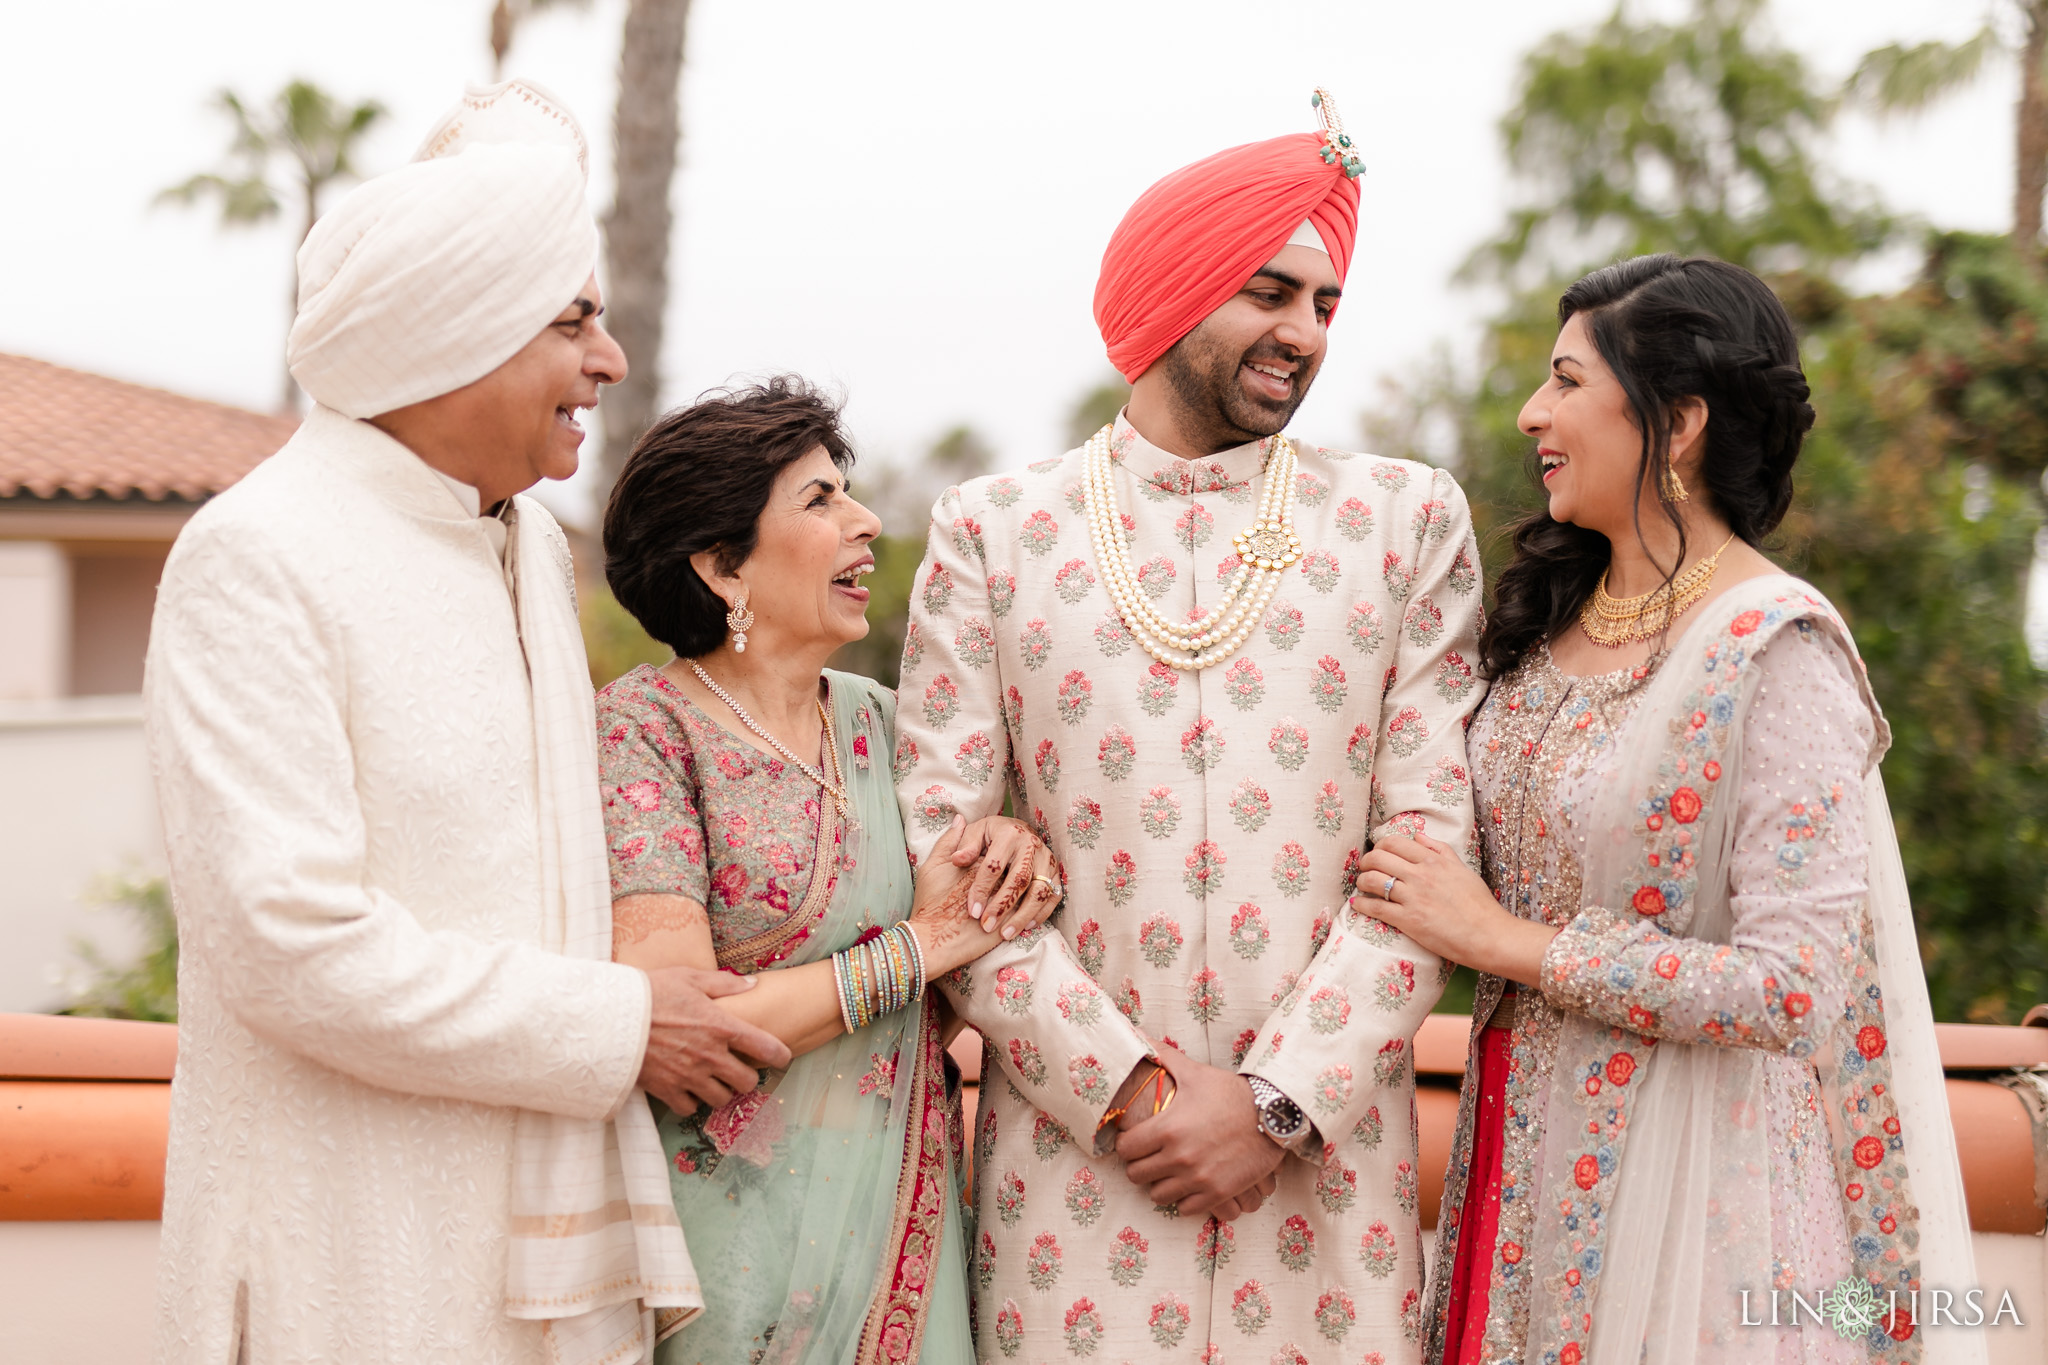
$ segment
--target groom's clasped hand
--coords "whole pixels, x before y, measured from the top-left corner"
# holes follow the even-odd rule
[[[1274,1173],[1288,1154],[1260,1129],[1247,1080],[1234,1072],[1196,1062],[1174,1047],[1163,1044],[1158,1049],[1159,1063],[1169,1078],[1159,1111],[1152,1113],[1149,1067],[1138,1068],[1136,1103],[1118,1097],[1124,1106],[1115,1148],[1127,1176],[1159,1206],[1175,1208],[1181,1215],[1196,1218],[1212,1216],[1225,1223],[1257,1210],[1277,1189]]]

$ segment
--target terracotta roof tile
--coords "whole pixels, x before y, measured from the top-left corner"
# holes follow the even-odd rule
[[[11,355],[0,354],[0,497],[56,496],[199,500],[227,488],[282,445],[297,427],[297,419],[260,414]]]

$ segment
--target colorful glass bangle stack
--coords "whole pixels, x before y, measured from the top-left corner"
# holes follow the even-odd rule
[[[921,995],[927,979],[919,942],[907,921],[893,926],[875,938],[835,954],[833,960],[842,1020],[849,1034],[867,1025],[882,1015],[906,1008]]]

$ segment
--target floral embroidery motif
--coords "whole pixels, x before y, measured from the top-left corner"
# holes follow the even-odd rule
[[[1168,916],[1156,913],[1142,923],[1139,930],[1139,943],[1142,954],[1151,965],[1158,968],[1166,968],[1172,965],[1184,941],[1180,925]]]
[[[1314,1258],[1315,1235],[1305,1218],[1297,1213],[1285,1219],[1278,1233],[1277,1252],[1283,1266],[1291,1272],[1303,1272],[1309,1268]]]
[[[934,563],[922,589],[923,602],[927,612],[935,617],[943,614],[952,597],[953,589],[952,575],[943,564]]]
[[[1153,1305],[1148,1316],[1148,1327],[1155,1343],[1165,1348],[1177,1346],[1186,1333],[1191,1317],[1189,1304],[1170,1293]]]
[[[1012,1067],[1026,1083],[1035,1087],[1043,1087],[1047,1078],[1047,1069],[1037,1046],[1028,1040],[1012,1038],[1008,1043],[1007,1050]]]
[[[871,1069],[859,1079],[858,1090],[861,1095],[877,1095],[885,1099],[892,1095],[898,1059],[893,1055],[885,1057],[879,1054],[870,1054]]]
[[[1316,1324],[1321,1335],[1332,1342],[1340,1342],[1356,1322],[1355,1302],[1348,1295],[1339,1290],[1331,1290],[1323,1293],[1318,1299],[1314,1314]]]
[[[1085,718],[1093,701],[1093,686],[1081,670],[1071,670],[1064,676],[1057,690],[1056,705],[1061,720],[1069,725],[1079,725]]]
[[[1182,759],[1189,770],[1197,774],[1204,773],[1217,766],[1222,760],[1225,747],[1225,741],[1215,722],[1207,717],[1200,717],[1193,726],[1183,732],[1180,738]]]
[[[1308,753],[1308,734],[1304,727],[1289,720],[1284,720],[1273,729],[1268,746],[1279,766],[1286,771],[1297,771],[1306,760]]]
[[[1054,576],[1055,591],[1062,601],[1070,605],[1080,602],[1095,584],[1095,578],[1085,561],[1077,558],[1068,560]]]
[[[1019,655],[1026,669],[1034,672],[1043,667],[1052,655],[1053,641],[1047,622],[1041,618],[1033,618],[1025,623],[1019,635]]]
[[[1121,907],[1129,902],[1133,893],[1136,871],[1134,859],[1127,851],[1117,850],[1108,861],[1104,875],[1105,892],[1113,906]]]
[[[1228,940],[1234,952],[1244,960],[1255,960],[1263,954],[1271,938],[1271,934],[1262,911],[1256,904],[1241,904],[1233,913],[1228,933]]]
[[[1093,635],[1099,650],[1105,657],[1114,658],[1121,656],[1132,648],[1134,639],[1118,615],[1113,612],[1104,616],[1094,628]]]
[[[1176,699],[1179,682],[1179,674],[1167,664],[1156,662],[1150,665],[1144,678],[1140,681],[1137,695],[1140,708],[1149,716],[1159,717],[1171,709]]]
[[[1084,1026],[1095,1022],[1101,1015],[1101,992],[1091,981],[1070,982],[1059,990],[1056,1003],[1062,1017],[1070,1022]]]
[[[1223,881],[1223,869],[1227,859],[1221,848],[1214,841],[1202,840],[1195,845],[1184,861],[1183,885],[1189,894],[1197,899],[1206,899],[1211,892],[1220,889]]]
[[[1014,1171],[1006,1171],[997,1186],[994,1201],[1000,1219],[1005,1226],[1015,1226],[1021,1218],[1026,1198],[1026,1183],[1022,1176]]]
[[[1088,1168],[1084,1167],[1068,1181],[1065,1192],[1065,1203],[1070,1217],[1078,1225],[1084,1227],[1091,1226],[1100,1218],[1106,1203],[1107,1193],[1101,1178]]]
[[[1246,1281],[1232,1295],[1232,1319],[1239,1331],[1248,1335],[1255,1334],[1267,1324],[1272,1314],[1271,1297],[1257,1279]]]
[[[1240,657],[1226,668],[1223,677],[1227,697],[1235,708],[1241,711],[1253,710],[1263,701],[1265,694],[1263,673],[1252,660]]]
[[[1284,652],[1292,649],[1302,638],[1305,628],[1304,617],[1299,610],[1276,601],[1269,611],[1263,626],[1268,640],[1277,649]]]
[[[1205,1024],[1213,1022],[1220,1017],[1223,1007],[1223,993],[1218,981],[1217,973],[1205,966],[1196,972],[1189,982],[1187,1003],[1189,1015],[1197,1022]]]
[[[1237,827],[1247,833],[1256,833],[1266,822],[1272,811],[1272,801],[1266,789],[1251,778],[1244,778],[1233,791],[1229,807],[1233,821]]]
[[[1123,1287],[1134,1286],[1142,1278],[1147,1267],[1149,1243],[1135,1228],[1127,1225],[1117,1235],[1109,1252],[1107,1268],[1113,1282]],[[1161,1312],[1169,1300],[1154,1306],[1149,1320],[1157,1341]],[[1181,1323],[1184,1330],[1185,1317]]]
[[[1335,1214],[1349,1209],[1356,1200],[1357,1175],[1355,1171],[1332,1159],[1320,1169],[1316,1185],[1316,1194],[1319,1202],[1326,1211]]]
[[[1289,840],[1275,856],[1272,876],[1283,897],[1294,898],[1300,896],[1307,888],[1310,876],[1310,861],[1304,848],[1298,843]]]
[[[1026,1259],[1027,1273],[1033,1289],[1048,1290],[1057,1282],[1061,1269],[1062,1253],[1056,1236],[1049,1232],[1042,1232],[1033,1239]]]

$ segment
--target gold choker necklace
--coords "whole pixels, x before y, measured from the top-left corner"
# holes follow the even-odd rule
[[[1664,632],[1673,621],[1705,596],[1721,557],[1735,537],[1732,533],[1718,550],[1651,592],[1628,598],[1616,598],[1607,591],[1608,574],[1605,570],[1580,613],[1580,626],[1591,643],[1604,648],[1618,648],[1633,642],[1647,640]]]

